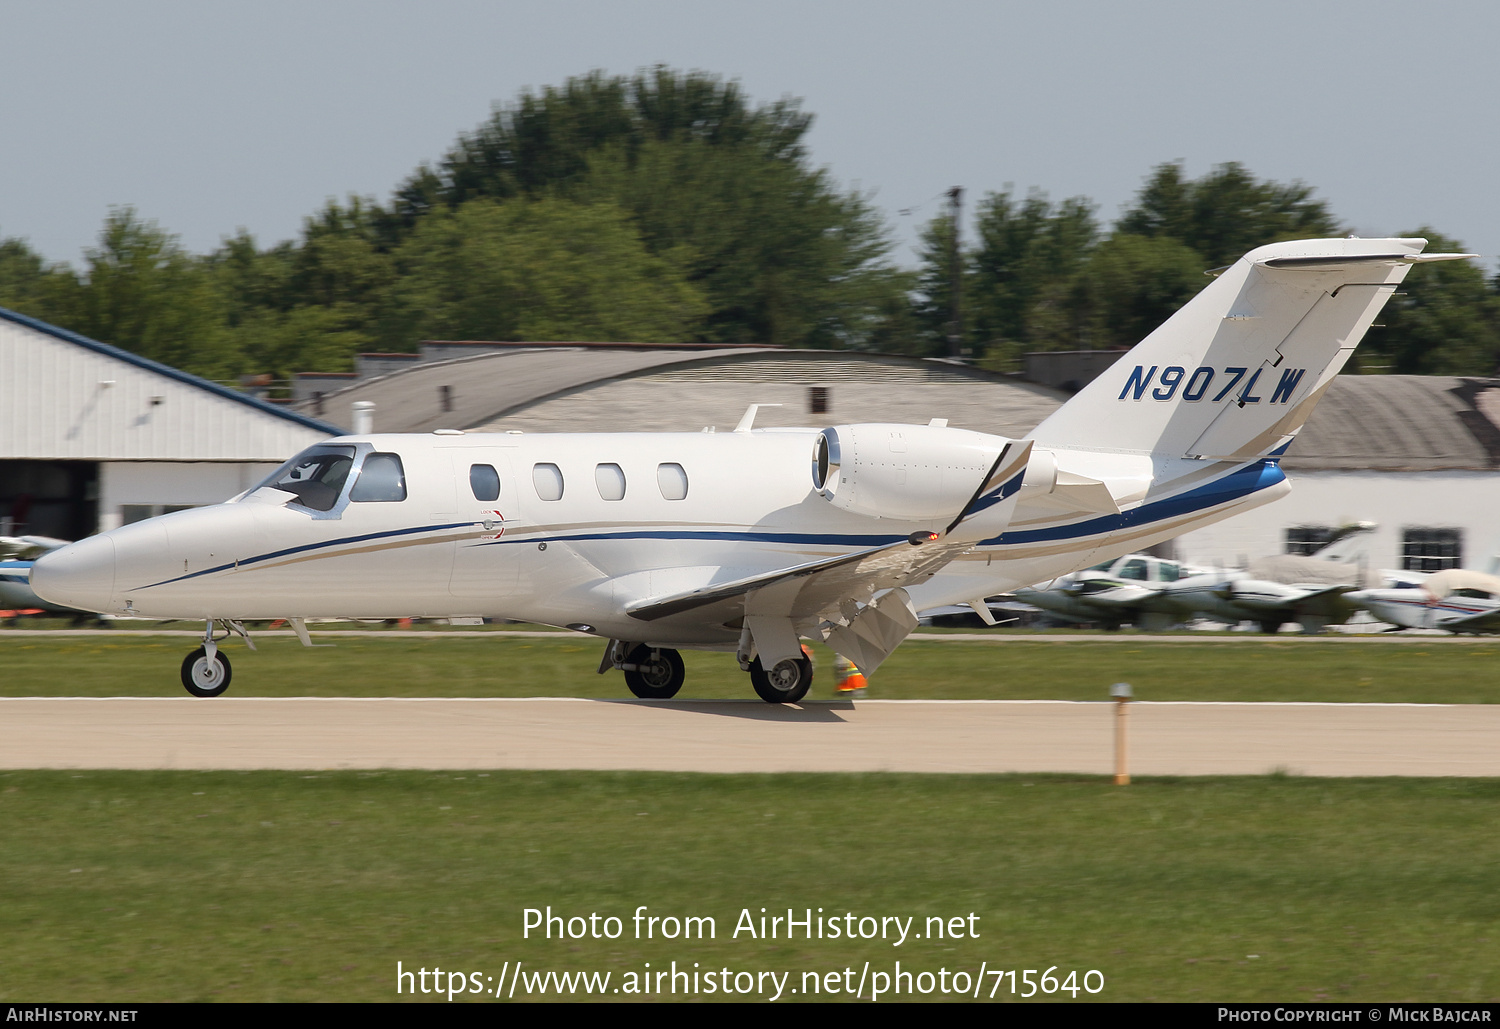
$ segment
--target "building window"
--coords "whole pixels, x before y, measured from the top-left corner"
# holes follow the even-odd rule
[[[476,500],[487,502],[493,502],[499,498],[501,487],[500,480],[496,469],[492,466],[485,464],[476,464],[471,466],[470,477],[471,490]]]
[[[658,480],[659,488],[664,499],[672,501],[685,499],[688,493],[688,478],[684,468],[678,463],[663,463],[658,466]]]
[[[1305,525],[1291,527],[1286,530],[1285,536],[1286,540],[1285,553],[1306,556],[1314,554],[1330,543],[1334,537],[1335,529],[1330,526]]]
[[[1462,567],[1462,537],[1461,530],[1449,528],[1406,528],[1403,535],[1402,570],[1425,572],[1432,572]]]
[[[618,501],[624,498],[626,491],[626,480],[622,469],[618,464],[610,463],[601,463],[596,466],[596,485],[601,498],[607,501]]]
[[[560,468],[554,463],[539,463],[534,465],[533,474],[534,485],[538,498],[544,501],[557,501],[563,498],[564,486],[564,480]]]

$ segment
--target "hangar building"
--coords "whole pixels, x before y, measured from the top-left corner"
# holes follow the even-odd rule
[[[183,507],[219,503],[254,484],[293,453],[337,431],[331,425],[8,310],[0,309],[0,536],[25,533],[71,539]]]

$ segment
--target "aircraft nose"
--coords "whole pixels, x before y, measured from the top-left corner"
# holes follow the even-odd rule
[[[31,570],[31,587],[38,596],[52,604],[84,610],[104,612],[111,609],[115,582],[116,556],[114,540],[106,534],[86,538],[46,554],[38,559]]]

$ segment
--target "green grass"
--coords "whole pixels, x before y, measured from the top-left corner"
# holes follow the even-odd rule
[[[1010,637],[995,643],[940,643],[909,639],[871,679],[871,698],[1102,699],[1113,681],[1131,681],[1140,700],[1492,703],[1500,699],[1500,642],[1467,644],[1275,640],[1159,643],[1115,639],[1096,642],[1045,643]],[[234,666],[232,696],[628,696],[619,673],[595,674],[603,643],[574,637],[547,639],[495,636],[418,640],[385,633],[373,639],[337,638],[333,648],[305,649],[289,637],[262,637],[254,654],[236,640],[224,646]],[[181,637],[23,636],[0,633],[0,695],[183,695],[178,676],[181,659],[196,644]],[[688,675],[682,698],[750,698],[749,682],[729,654],[684,652]],[[811,699],[833,697],[832,653],[817,646],[817,671]]]
[[[537,970],[624,972],[671,965],[787,972],[875,969],[1037,968],[1098,969],[1106,977],[1102,1000],[1492,1000],[1500,995],[1500,780],[1334,780],[1285,777],[1143,780],[1121,789],[1097,779],[1055,776],[826,775],[724,776],[633,773],[381,773],[25,772],[0,773],[0,1001],[395,1000],[395,964],[498,975],[507,960]],[[890,942],[730,938],[741,908],[908,917],[978,915],[979,939]],[[619,940],[523,940],[522,909],[548,906],[565,915],[620,915],[627,929]],[[653,915],[713,915],[716,940],[633,940],[627,917],[641,904]]]

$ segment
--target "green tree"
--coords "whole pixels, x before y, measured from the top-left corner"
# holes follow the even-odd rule
[[[1500,357],[1500,301],[1479,267],[1469,260],[1420,264],[1411,269],[1398,295],[1390,299],[1356,355],[1361,370],[1408,374],[1495,375]],[[1461,243],[1425,227],[1404,235],[1428,238],[1428,252],[1465,252]]]
[[[560,87],[545,87],[540,93],[524,92],[515,103],[499,107],[475,132],[463,135],[436,166],[423,166],[397,190],[392,213],[401,227],[409,231],[420,217],[441,204],[451,208],[478,197],[500,198],[539,193],[586,174],[592,152],[619,145],[632,152],[649,141],[695,141],[714,146],[752,144],[766,159],[799,162],[804,158],[800,140],[812,121],[792,102],[784,101],[752,109],[736,84],[699,71],[681,74],[660,65],[631,77],[607,76],[600,71],[569,79]]]
[[[1202,259],[1196,252],[1175,239],[1142,237],[1118,232],[1094,248],[1072,292],[1078,336],[1095,349],[1134,345],[1156,328],[1212,280],[1203,274]]]
[[[834,190],[826,173],[781,160],[768,160],[760,147],[746,143],[714,145],[695,139],[664,141],[652,139],[631,150],[619,145],[599,151],[591,160],[588,174],[559,192],[587,202],[610,201],[631,213],[649,250],[684,266],[691,281],[702,289],[711,307],[698,336],[705,341],[729,344],[757,343],[784,346],[857,347],[867,344],[868,329],[888,289],[898,288],[884,259],[889,247],[882,221],[863,197]]]
[[[49,273],[44,260],[22,239],[0,237],[0,306],[37,317],[42,317]]]
[[[700,290],[688,282],[679,265],[648,252],[625,211],[606,203],[586,205],[559,199],[473,201],[452,212],[436,212],[427,216],[397,256],[406,273],[396,288],[393,316],[421,338],[524,340],[677,342],[692,339],[708,307]]]
[[[181,250],[176,237],[160,229],[154,222],[141,220],[130,207],[111,210],[96,247],[86,252],[86,270],[81,276],[68,270],[61,272],[47,303],[49,318],[85,335],[175,367],[212,378],[224,378],[236,374],[240,362],[226,329],[223,297],[210,264]]]
[[[867,346],[895,283],[885,258],[890,246],[885,226],[865,197],[837,189],[826,171],[810,167],[801,141],[812,119],[789,100],[752,108],[736,84],[707,74],[658,67],[630,78],[591,73],[501,107],[472,134],[466,134],[439,163],[421,168],[398,190],[390,212],[376,219],[385,240],[400,239],[433,213],[483,199],[563,197],[586,204],[609,202],[629,211],[650,254],[686,269],[687,276],[706,296],[711,307],[695,338],[708,342],[834,347]]]
[[[977,244],[973,250],[965,289],[969,338],[1003,367],[1016,367],[1024,349],[1035,349],[1045,334],[1033,321],[1038,314],[1045,319],[1070,293],[1097,240],[1099,231],[1092,202],[1080,196],[1053,205],[1044,193],[1032,189],[1024,201],[1016,201],[1009,192],[987,194],[979,204],[976,219]],[[1047,341],[1049,347],[1075,345],[1079,343],[1051,335]]]
[[[1124,214],[1116,226],[1116,232],[1152,238],[1163,237],[1174,238],[1197,252],[1211,268],[1230,264],[1255,246],[1288,239],[1338,236],[1344,232],[1323,201],[1313,199],[1313,189],[1301,183],[1283,184],[1255,179],[1239,162],[1222,163],[1197,180],[1184,179],[1182,164],[1173,162],[1157,166],[1138,194],[1135,206]]]

